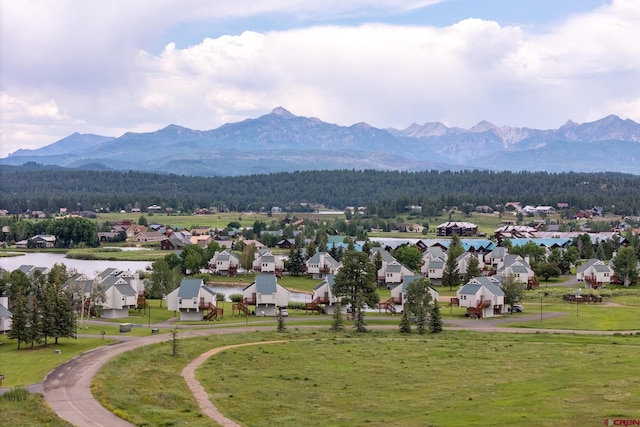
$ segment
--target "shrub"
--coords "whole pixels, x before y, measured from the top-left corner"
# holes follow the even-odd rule
[[[299,310],[304,310],[305,308],[305,303],[303,302],[289,302],[288,304],[288,308],[292,310],[296,309]]]
[[[243,300],[243,295],[241,294],[231,294],[229,297],[230,300],[235,303],[240,302]]]
[[[12,401],[24,401],[28,399],[29,395],[29,391],[24,388],[13,388],[4,394],[0,396],[3,400]]]
[[[220,292],[216,292],[216,300],[220,302],[226,301],[225,300],[226,297],[224,293]]]

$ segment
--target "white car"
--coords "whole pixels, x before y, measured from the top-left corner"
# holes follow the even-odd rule
[[[284,309],[281,309],[280,313],[282,317],[287,317],[289,316],[288,311],[285,307]]]

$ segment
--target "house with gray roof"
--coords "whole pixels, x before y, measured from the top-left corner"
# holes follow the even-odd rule
[[[309,310],[318,310],[314,307],[319,306],[322,308],[322,313],[329,314],[334,314],[336,306],[341,297],[336,297],[333,293],[333,288],[335,275],[329,274],[322,281],[322,282],[315,287],[312,294],[312,300],[310,303],[306,303],[306,308]],[[342,312],[346,313],[348,307],[342,304],[341,309]]]
[[[0,333],[5,333],[11,329],[12,319],[12,315],[8,308],[8,297],[0,296]]]
[[[179,287],[167,295],[166,299],[168,310],[175,312],[179,310],[180,320],[197,321],[204,320],[205,311],[215,309],[217,304],[216,295],[214,290],[205,285],[202,279],[190,279],[184,278]]]
[[[422,277],[419,275],[408,275],[404,277],[403,282],[395,287],[391,291],[391,301],[387,301],[394,304],[397,310],[404,311],[407,300],[407,292],[409,284]],[[428,291],[431,297],[431,303],[437,300],[439,295],[438,291],[431,286],[428,286]]]
[[[226,249],[222,251],[216,251],[213,257],[209,260],[208,265],[211,272],[222,275],[227,276],[233,276],[237,273],[240,263],[239,258],[231,251]]]
[[[264,273],[269,273],[274,274],[279,277],[281,277],[284,269],[284,263],[282,259],[275,256],[272,252],[268,250],[256,252],[255,258],[252,264],[253,270],[257,272]]]
[[[428,278],[433,285],[441,285],[444,271],[445,267],[445,263],[444,258],[437,258],[423,257],[424,262],[421,267],[421,271],[422,275]]]
[[[260,274],[255,277],[255,281],[247,287],[243,289],[243,304],[246,306],[255,306],[255,315],[275,316],[280,308],[286,308],[289,302],[290,294],[288,290],[277,283],[277,279],[275,275],[267,274]]]
[[[408,268],[399,262],[395,260],[393,261],[383,266],[377,273],[379,283],[384,284],[389,288],[395,287],[398,284],[402,283],[404,276],[413,276],[414,273]]]
[[[526,284],[528,289],[539,286],[538,285],[537,279],[527,259],[525,259],[518,255],[509,254],[504,259],[502,267],[497,269],[497,274],[504,276],[513,276],[516,281]]]
[[[489,277],[477,277],[473,278],[456,292],[456,296],[457,302],[460,307],[466,307],[468,315],[473,318],[483,318],[501,315],[507,312],[507,308],[504,298],[504,293],[500,285],[500,276],[493,276]]]
[[[598,259],[589,259],[576,270],[576,280],[585,282],[585,288],[601,289],[611,282],[611,279],[614,273],[611,267],[604,262]]]
[[[323,279],[329,274],[336,274],[342,264],[337,261],[327,252],[318,251],[312,257],[305,262],[308,274],[315,279]]]

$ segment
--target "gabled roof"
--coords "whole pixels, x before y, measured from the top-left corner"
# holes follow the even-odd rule
[[[202,279],[182,279],[178,292],[178,298],[193,298],[198,296],[200,288],[204,283]]]
[[[443,261],[438,258],[433,260],[428,263],[428,268],[431,269],[443,269],[445,264],[444,261]]]
[[[494,258],[504,258],[508,253],[508,251],[506,247],[494,247],[492,251],[491,252],[491,256]]]
[[[581,273],[585,271],[590,267],[597,264],[603,264],[602,260],[596,259],[588,259],[584,264],[580,266],[577,270],[578,273]]]
[[[386,249],[378,247],[375,247],[371,249],[371,253],[370,258],[371,260],[375,260],[377,252],[378,253],[380,253],[381,258],[383,262],[385,262],[389,263],[395,261],[395,259]]]
[[[473,295],[477,294],[480,289],[481,289],[482,285],[479,284],[467,283],[458,291],[458,294]]]
[[[0,304],[0,318],[11,318],[12,316],[11,312],[7,308]]]
[[[136,291],[131,285],[127,283],[128,284],[120,284],[114,285],[120,294],[130,296],[137,296],[137,292]]]
[[[331,288],[333,288],[334,283],[335,275],[331,274],[327,274],[325,278],[314,288],[314,290],[318,290],[319,289],[325,285],[327,285]]]
[[[276,277],[273,275],[264,274],[266,275],[259,275],[255,277],[256,291],[257,293],[266,294],[272,294],[276,293],[277,289],[277,284]]]

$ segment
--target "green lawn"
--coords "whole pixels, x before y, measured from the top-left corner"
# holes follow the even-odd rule
[[[556,329],[609,331],[616,330],[640,330],[640,307],[634,306],[611,307],[604,304],[590,304],[582,303],[577,306],[575,303],[563,302],[555,302],[551,303],[543,303],[542,312],[559,312],[565,314],[562,316],[525,322],[517,322],[500,325],[506,327],[539,328]],[[524,303],[526,315],[536,315],[540,313],[540,303]]]
[[[154,261],[158,259],[163,258],[167,255],[167,251],[162,251],[158,249],[128,251],[98,248],[73,249],[68,251],[66,255],[67,258],[87,260],[129,261]]]
[[[21,349],[17,351],[17,344],[15,340],[9,340],[6,335],[0,335],[0,374],[5,375],[2,387],[15,387],[31,385],[42,381],[48,372],[64,362],[90,349],[111,343],[113,341],[98,338],[92,339],[81,338],[77,339],[60,339],[58,344],[54,345],[51,339],[47,347],[36,345],[32,350],[29,345],[21,344]],[[62,354],[54,354],[56,349],[60,350]]]
[[[479,334],[467,332],[446,332],[436,336],[402,335],[395,331],[376,331],[361,335],[349,332],[334,334],[326,330],[305,332],[289,328],[289,333],[263,332],[185,340],[181,342],[178,357],[172,357],[167,343],[140,349],[115,358],[100,371],[93,384],[93,392],[108,407],[116,409],[134,424],[142,425],[207,426],[212,422],[203,417],[178,372],[197,355],[212,348],[235,343],[288,339],[293,341],[283,344],[266,344],[229,350],[211,358],[198,370],[198,376],[214,402],[224,414],[247,426],[350,425],[454,426],[465,425],[571,426],[578,425],[598,425],[608,418],[640,419],[640,389],[636,371],[640,358],[640,336],[585,336],[546,334]]]
[[[0,419],[7,423],[2,425],[9,425],[13,427],[29,427],[38,426],[61,427],[69,427],[72,425],[59,418],[46,403],[41,394],[24,394],[20,393],[21,400],[11,400],[9,395],[0,396]]]

